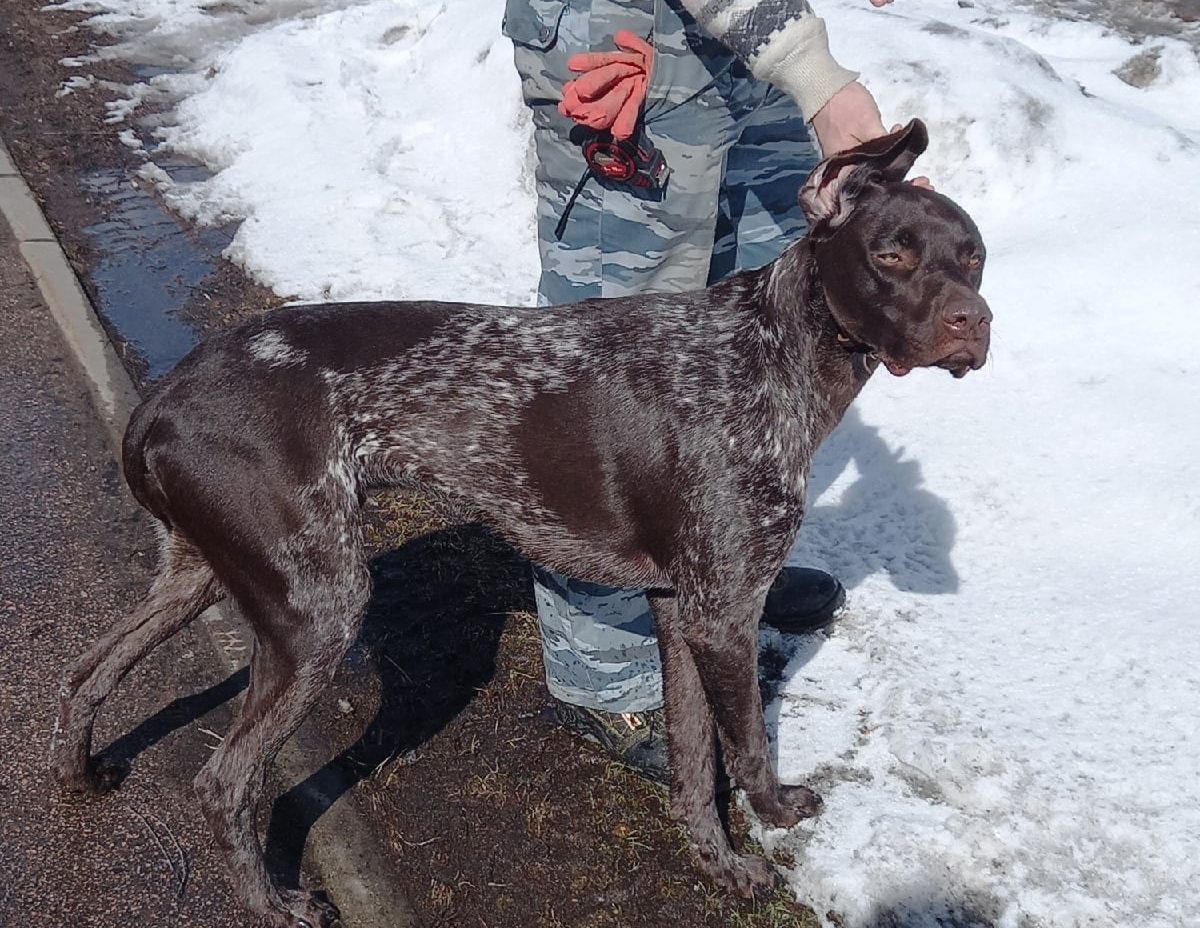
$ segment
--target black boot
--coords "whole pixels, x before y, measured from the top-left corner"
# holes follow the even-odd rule
[[[828,626],[835,620],[845,602],[845,589],[837,579],[825,572],[814,568],[785,567],[776,578],[767,594],[762,617],[764,623],[788,633],[803,633],[812,632]]]
[[[601,746],[609,756],[645,779],[665,787],[669,787],[669,769],[664,709],[658,708],[636,713],[612,713],[571,704],[555,699],[554,708],[559,722],[578,737]],[[729,793],[735,784],[725,771],[718,746],[715,791],[721,795]]]
[[[555,712],[560,723],[579,737],[599,745],[615,760],[647,779],[664,786],[670,785],[665,729],[665,716],[662,708],[635,713],[613,713],[574,705],[555,699]]]

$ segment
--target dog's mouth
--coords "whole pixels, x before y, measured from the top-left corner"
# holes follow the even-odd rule
[[[940,368],[949,371],[955,379],[962,379],[969,371],[981,369],[986,360],[986,345],[979,348],[971,347],[963,347],[935,361],[915,365],[902,363],[876,351],[876,356],[880,362],[893,376],[902,377],[911,372],[916,366]]]
[[[986,361],[986,345],[979,348],[962,348],[936,362],[932,366],[947,370],[957,379],[965,377],[968,372],[980,369]]]

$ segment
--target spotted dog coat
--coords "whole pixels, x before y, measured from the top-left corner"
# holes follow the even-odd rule
[[[120,778],[91,759],[91,732],[100,704],[134,663],[218,598],[233,597],[255,634],[250,686],[236,721],[195,781],[200,801],[245,902],[275,926],[330,925],[337,912],[309,895],[276,888],[266,873],[253,821],[268,764],[320,695],[357,632],[369,593],[359,509],[371,488],[413,481],[471,502],[482,516],[537,562],[613,585],[650,588],[663,659],[673,814],[687,825],[702,869],[717,883],[744,896],[773,885],[774,874],[765,860],[732,852],[713,805],[717,736],[730,771],[764,821],[785,827],[818,810],[819,800],[805,788],[780,786],[772,769],[756,677],[756,630],[762,602],[801,521],[809,460],[879,362],[899,375],[916,366],[941,366],[960,376],[985,362],[990,312],[978,294],[983,246],[970,219],[944,197],[900,182],[927,139],[916,121],[902,131],[821,163],[800,194],[813,230],[772,264],[697,292],[594,301],[589,305],[534,310],[426,302],[329,305],[285,309],[233,327],[198,346],[134,413],[125,438],[124,468],[135,497],[162,523],[164,563],[146,600],[65,674],[51,762],[61,783],[77,791],[109,789]]]

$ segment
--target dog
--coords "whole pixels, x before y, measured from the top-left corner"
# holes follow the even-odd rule
[[[718,737],[726,766],[766,824],[785,828],[819,811],[820,798],[802,786],[781,786],[772,767],[757,680],[757,628],[765,596],[800,526],[812,455],[880,364],[898,376],[916,367],[941,367],[960,377],[986,363],[992,314],[979,292],[985,253],[979,230],[952,200],[903,180],[929,139],[917,119],[903,129],[821,162],[800,191],[810,231],[772,263],[697,292],[641,295],[536,310],[420,301],[286,307],[210,336],[165,377],[130,419],[122,459],[132,493],[161,525],[162,563],[147,598],[65,673],[51,759],[56,778],[67,790],[104,792],[121,778],[91,758],[92,727],[100,705],[135,662],[225,596],[241,609],[255,637],[249,689],[232,728],[194,781],[200,804],[246,905],[273,926],[330,926],[338,920],[335,908],[309,894],[275,887],[265,868],[253,820],[269,762],[313,707],[357,633],[370,591],[359,512],[370,489],[413,482],[466,501],[532,561],[607,585],[648,589],[662,653],[673,817],[685,823],[701,869],[718,885],[745,897],[773,887],[778,877],[765,859],[732,850],[714,805]]]

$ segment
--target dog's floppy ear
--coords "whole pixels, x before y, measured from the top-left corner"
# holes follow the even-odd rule
[[[928,147],[928,135],[925,125],[918,119],[913,119],[904,128],[835,155],[821,162],[808,177],[800,192],[800,204],[806,215],[811,231],[822,222],[830,231],[845,221],[852,209],[855,198],[871,182],[902,182],[918,156]]]

